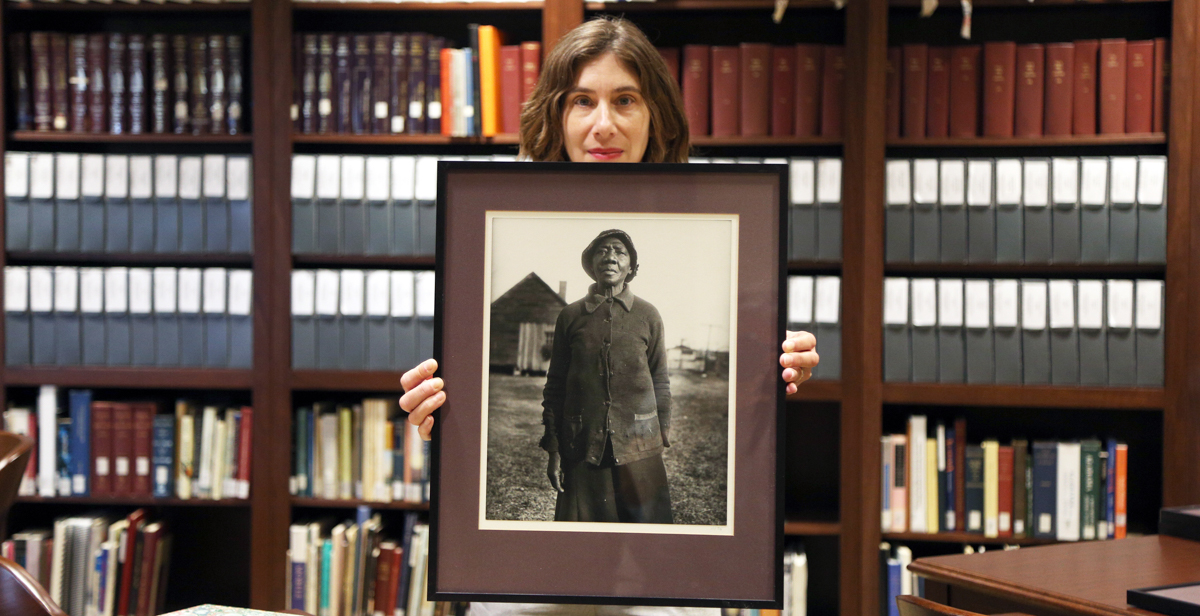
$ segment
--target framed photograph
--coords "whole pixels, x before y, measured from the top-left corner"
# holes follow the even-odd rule
[[[1136,607],[1173,616],[1200,616],[1200,581],[1182,584],[1138,589],[1131,589],[1127,591],[1127,602]]]
[[[778,362],[785,327],[786,165],[635,165],[439,162],[436,353],[449,395],[434,427],[429,588],[431,599],[536,603],[580,603],[772,608],[782,603],[784,385]]]

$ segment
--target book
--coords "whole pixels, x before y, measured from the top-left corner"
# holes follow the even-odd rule
[[[682,90],[685,113],[688,121],[689,131],[692,136],[704,136],[710,133],[709,115],[710,103],[711,59],[711,48],[706,45],[685,45],[683,49],[683,61]]]
[[[226,134],[226,118],[225,114],[228,104],[228,97],[226,87],[227,79],[225,41],[225,35],[209,35],[208,40],[208,61],[207,65],[209,94],[208,99],[209,134]]]
[[[1081,442],[1081,482],[1080,519],[1080,538],[1084,540],[1092,540],[1097,539],[1097,523],[1101,519],[1099,506],[1100,492],[1100,452],[1102,445],[1098,439],[1088,439]]]
[[[826,47],[814,44],[796,44],[795,89],[794,135],[800,137],[821,135],[822,104],[823,100],[822,86],[825,73],[824,66]]]
[[[108,132],[112,134],[123,134],[127,132],[128,94],[127,88],[126,59],[127,45],[125,35],[118,33],[109,33],[108,38],[107,72],[108,84]]]
[[[500,50],[503,40],[503,35],[496,27],[488,25],[480,25],[478,31],[480,55],[479,63],[480,87],[480,95],[482,103],[482,136],[491,137],[501,132],[502,121],[501,116],[500,65]]]
[[[33,128],[38,131],[50,131],[54,127],[52,106],[51,79],[50,34],[46,32],[31,32],[29,36],[31,61]]]
[[[152,403],[136,403],[132,405],[133,421],[133,459],[132,480],[132,494],[142,496],[148,496],[152,495],[151,480],[151,458],[153,449],[154,423],[156,411],[156,405]]]
[[[1070,135],[1072,131],[1072,120],[1074,85],[1073,81],[1076,50],[1074,43],[1053,43],[1045,45],[1045,80],[1044,111],[1044,134],[1050,136]]]
[[[888,53],[886,66],[885,101],[885,111],[886,115],[885,124],[886,135],[888,139],[899,139],[901,135],[901,103],[902,99],[901,68],[903,64],[903,52],[901,47],[897,46],[888,47]]]
[[[907,138],[925,138],[926,132],[928,81],[928,64],[929,46],[924,44],[903,45],[903,74],[902,78],[903,104],[902,114],[903,120],[903,136]]]
[[[1043,46],[1038,44],[1017,45],[1016,54],[1014,126],[1013,134],[1018,137],[1040,137],[1043,133],[1045,93],[1045,51]]]
[[[740,51],[738,47],[730,46],[712,46],[711,51],[711,109],[712,119],[711,134],[715,137],[725,137],[738,136],[740,129]]]
[[[333,40],[333,71],[332,75],[333,117],[332,131],[341,134],[352,132],[351,116],[354,109],[352,69],[352,44],[350,35],[334,35]]]
[[[188,74],[190,47],[189,38],[185,35],[173,35],[171,40],[172,88],[173,95],[172,132],[176,134],[184,134],[190,130],[191,102],[191,94],[192,84]]]
[[[422,134],[426,132],[425,106],[426,92],[426,62],[427,56],[426,43],[427,35],[419,33],[413,33],[408,36],[408,72],[407,133],[412,134]],[[473,107],[477,116],[481,107],[476,103]]]
[[[50,86],[52,106],[52,126],[55,131],[64,131],[69,129],[70,102],[70,94],[68,85],[69,77],[69,63],[67,39],[66,35],[61,33],[51,33],[49,37],[50,63]]]
[[[227,134],[234,135],[243,133],[243,102],[245,93],[243,41],[239,35],[229,35],[226,39],[226,52],[227,56],[226,75],[227,107],[226,116]]]
[[[846,69],[844,47],[840,46],[825,46],[823,62],[823,74],[821,93],[821,136],[828,137],[841,137],[843,130],[842,120],[843,116],[843,93]]]
[[[985,537],[994,538],[999,536],[999,442],[990,439],[982,442],[984,474],[983,493],[983,533]]]
[[[389,130],[389,123],[392,112],[390,108],[391,88],[391,59],[392,33],[377,33],[372,36],[372,73],[371,120],[371,132],[375,134],[387,134]],[[312,40],[312,67],[315,72],[316,41]]]
[[[150,101],[149,126],[150,132],[157,134],[169,132],[171,107],[170,100],[171,95],[169,55],[169,42],[167,36],[163,34],[155,34],[150,37],[149,78],[151,90]]]
[[[133,495],[133,479],[130,472],[134,453],[134,439],[133,410],[131,405],[127,403],[114,403],[113,408],[113,443],[112,447],[113,455],[113,495],[126,496]]]
[[[927,137],[943,138],[949,136],[950,80],[950,47],[929,47],[927,63],[927,114],[925,132]]]
[[[1099,134],[1120,134],[1125,132],[1127,61],[1127,42],[1123,39],[1105,39],[1100,42],[1099,48],[1098,91],[1099,95],[1098,106]]]
[[[321,34],[318,38],[317,99],[316,112],[316,132],[321,135],[336,131],[335,117],[334,110],[336,99],[334,64],[334,37],[330,34]]]
[[[998,537],[1005,538],[1013,536],[1014,499],[1014,450],[1013,446],[999,445],[997,454],[998,472],[997,482],[998,494]]]
[[[31,78],[29,68],[29,42],[27,32],[14,32],[9,35],[9,51],[11,60],[10,87],[13,96],[16,130],[28,131],[34,129],[31,84]]]
[[[1057,517],[1056,509],[1058,444],[1050,441],[1034,441],[1033,446],[1033,507],[1034,524],[1032,534],[1035,538],[1056,539]]]
[[[977,445],[967,445],[965,453],[966,462],[965,471],[965,505],[966,517],[965,532],[984,533],[985,497],[985,470],[984,451],[982,447]]]
[[[983,53],[984,94],[983,99],[983,135],[989,137],[1011,137],[1014,133],[1015,91],[1016,44],[1012,42],[992,42],[984,44]]]
[[[1143,41],[1131,41],[1127,43],[1125,121],[1125,133],[1150,133],[1153,125],[1153,100],[1155,76],[1155,43],[1152,39]]]
[[[351,85],[350,106],[351,104],[349,133],[362,134],[370,133],[373,125],[373,114],[372,103],[374,89],[372,85],[373,68],[371,62],[372,39],[370,35],[362,34],[356,34],[351,37],[351,48],[350,81]]]
[[[1169,42],[1166,38],[1155,38],[1154,43],[1154,70],[1153,81],[1152,132],[1165,132],[1167,124],[1167,97],[1168,91],[1167,76],[1169,72],[1168,66],[1170,61]]]
[[[208,134],[211,130],[209,108],[209,92],[210,88],[208,66],[208,38],[203,35],[193,35],[189,37],[190,55],[190,69],[189,73],[190,87],[189,124],[190,132],[194,135]]]
[[[519,45],[505,45],[500,48],[500,79],[501,107],[500,122],[498,128],[499,132],[514,134],[519,133],[519,127],[522,103],[521,92],[522,85],[521,76],[521,50]],[[450,100],[446,95],[448,91],[450,64],[444,60],[441,64],[443,77],[443,100]],[[443,134],[449,134],[450,123],[443,121]],[[450,57],[447,50],[444,58]]]
[[[541,43],[537,41],[520,43],[521,53],[521,65],[522,81],[521,100],[522,104],[528,101],[536,85],[540,75],[541,61]]]
[[[68,395],[72,430],[70,446],[71,452],[71,466],[70,470],[71,482],[70,494],[74,496],[90,496],[90,469],[92,457],[90,449],[92,432],[91,427],[91,416],[92,396],[90,390],[70,390]]]
[[[767,136],[770,132],[770,120],[772,108],[771,85],[771,70],[772,48],[768,43],[741,43],[739,50],[741,64],[739,72],[740,78],[740,126],[739,135],[744,136]]]
[[[1128,444],[1118,442],[1115,446],[1114,491],[1114,516],[1113,539],[1122,539],[1126,537],[1127,531],[1127,485],[1128,479]]]
[[[318,105],[317,90],[317,72],[318,38],[316,34],[295,35],[300,41],[300,57],[294,70],[298,73],[294,78],[294,85],[300,89],[297,113],[298,117],[298,124],[297,129],[304,134],[312,134],[317,132],[317,109]]]
[[[130,34],[127,41],[128,69],[128,80],[127,84],[129,113],[128,130],[129,134],[141,134],[146,132],[147,59],[146,52],[146,36],[139,34]]]
[[[1073,102],[1073,116],[1072,121],[1073,133],[1079,135],[1097,134],[1097,97],[1099,40],[1079,40],[1074,42],[1075,48]]]
[[[1027,531],[1026,520],[1028,512],[1029,487],[1026,483],[1026,477],[1029,472],[1028,459],[1028,441],[1024,439],[1013,439],[1011,447],[1013,451],[1012,496],[1012,536],[1016,538],[1027,538]]]
[[[153,421],[152,463],[153,467],[152,472],[153,496],[157,498],[166,498],[174,495],[174,473],[176,416],[163,414],[154,416]]]
[[[70,109],[69,130],[80,133],[87,132],[88,108],[87,109],[88,95],[87,48],[88,44],[87,35],[69,35],[69,58],[70,74],[69,82],[70,96]]]

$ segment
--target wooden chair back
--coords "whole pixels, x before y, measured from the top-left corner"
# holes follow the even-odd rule
[[[0,616],[68,616],[65,612],[55,604],[46,590],[21,567],[12,561],[0,557]]]
[[[26,470],[34,444],[31,438],[12,433],[0,431],[0,539],[8,537],[5,532],[7,515],[16,497],[23,476]]]

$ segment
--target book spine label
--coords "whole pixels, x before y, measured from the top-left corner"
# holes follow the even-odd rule
[[[683,49],[683,63],[682,88],[685,111],[688,121],[689,131],[692,136],[702,136],[710,134],[709,113],[710,100],[711,56],[711,47],[704,45],[686,45]]]
[[[1154,66],[1155,44],[1153,40],[1129,42],[1127,46],[1126,110],[1125,133],[1151,133],[1153,122],[1153,101],[1155,70]]]
[[[160,34],[151,35],[150,44],[150,75],[152,91],[150,109],[150,132],[160,134],[168,132],[170,124],[170,98],[171,94],[168,40],[166,35]]]
[[[886,118],[886,138],[891,139],[901,138],[902,130],[902,89],[901,68],[903,64],[903,51],[900,46],[888,47],[886,70],[885,108]]]
[[[1168,68],[1170,56],[1168,39],[1158,37],[1154,42],[1154,58],[1152,131],[1158,133],[1165,132],[1167,124],[1166,120],[1167,94],[1167,76],[1169,72]]]
[[[210,129],[209,115],[208,44],[207,37],[200,35],[190,37],[191,56],[190,71],[191,84],[190,93],[190,130],[193,135],[207,134]]]
[[[208,78],[210,92],[208,100],[209,133],[214,134],[222,134],[225,130],[227,100],[225,54],[225,37],[221,35],[211,35],[208,42]]]
[[[821,135],[827,137],[841,137],[843,129],[843,112],[842,108],[843,100],[843,90],[845,79],[845,63],[844,46],[826,46],[823,65],[824,74],[821,91]]]
[[[49,33],[43,32],[31,32],[30,37],[30,47],[32,59],[33,97],[33,125],[35,130],[42,131],[51,131],[53,126],[52,98],[50,80],[50,54]]]
[[[1073,105],[1072,128],[1074,134],[1081,135],[1097,134],[1097,67],[1099,42],[1095,40],[1075,41],[1075,53],[1072,101]]]
[[[740,97],[740,56],[738,47],[726,46],[715,46],[711,48],[712,66],[712,75],[711,79],[712,89],[711,101],[712,115],[712,136],[717,137],[727,137],[739,135]]]
[[[146,58],[145,35],[133,34],[128,37],[128,68],[129,120],[128,133],[133,134],[141,134],[145,132],[146,122]]]
[[[389,124],[392,113],[389,107],[391,82],[390,76],[391,66],[390,52],[392,35],[387,33],[373,34],[373,75],[372,84],[373,90],[371,110],[371,132],[375,134],[385,134],[389,132]]]
[[[191,96],[191,84],[188,74],[188,62],[190,51],[189,38],[185,35],[176,35],[171,38],[173,74],[172,81],[173,96],[172,131],[176,134],[183,134],[187,132],[190,126]]]
[[[1070,135],[1072,131],[1072,118],[1074,86],[1072,79],[1074,74],[1075,46],[1071,43],[1055,43],[1046,46],[1044,113],[1044,134],[1056,136]]]
[[[954,137],[974,137],[978,135],[979,123],[980,60],[982,50],[979,45],[953,47],[951,54],[950,112],[949,136]]]
[[[1015,83],[1016,45],[1011,42],[995,42],[984,44],[984,73],[985,95],[983,101],[983,135],[990,137],[1012,137],[1014,133]]]
[[[1034,137],[1042,135],[1044,119],[1043,112],[1045,80],[1044,70],[1045,54],[1043,46],[1039,44],[1029,44],[1017,46],[1016,57],[1015,114],[1014,127],[1014,135],[1020,137]]]
[[[772,51],[770,45],[757,43],[743,43],[740,47],[740,58],[741,62],[740,73],[741,81],[740,122],[740,135],[745,136],[766,136],[769,132],[769,119],[771,102],[770,91],[770,64]]]
[[[23,32],[15,32],[10,34],[9,48],[11,60],[11,87],[14,97],[17,130],[27,131],[33,129],[33,120],[32,97],[30,82],[28,36]]]
[[[931,47],[928,54],[927,103],[926,136],[940,138],[949,136],[949,77],[950,49],[946,47]]]
[[[57,131],[66,131],[69,127],[70,92],[68,87],[69,71],[69,63],[67,39],[66,35],[59,33],[50,33],[51,87],[53,122],[53,129]]]
[[[126,78],[126,40],[123,34],[117,33],[111,33],[108,37],[108,57],[107,61],[109,90],[109,133],[114,134],[126,134],[127,87]]]
[[[1099,123],[1099,133],[1104,134],[1120,134],[1125,132],[1127,65],[1127,42],[1123,39],[1107,39],[1100,42],[1098,79],[1099,103],[1098,115]]]
[[[153,496],[157,498],[167,498],[173,496],[173,487],[172,480],[173,476],[175,433],[175,417],[171,415],[154,416],[152,454],[153,468],[152,472]]]
[[[353,35],[352,43],[351,79],[352,83],[350,125],[351,131],[356,134],[362,134],[370,131],[372,120],[372,102],[373,98],[371,55],[371,35]]]
[[[74,132],[86,132],[87,128],[88,77],[87,66],[87,35],[71,35],[69,39],[70,61],[70,76],[69,80],[71,104],[71,112],[69,124],[70,130]]]
[[[903,94],[904,98],[903,111],[903,136],[907,138],[925,138],[926,132],[928,81],[928,63],[929,47],[923,44],[912,44],[903,46]]]

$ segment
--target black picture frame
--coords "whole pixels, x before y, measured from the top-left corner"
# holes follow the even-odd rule
[[[511,163],[440,161],[438,168],[435,358],[451,392],[433,430],[428,593],[431,600],[779,609],[783,600],[785,391],[777,362],[786,327],[787,165],[747,165]],[[730,420],[727,499],[729,515],[721,526],[684,528],[656,526],[646,532],[628,530],[641,524],[610,524],[599,530],[558,531],[551,521],[542,530],[481,528],[494,522],[484,519],[484,383],[488,376],[484,322],[490,309],[484,294],[488,212],[548,212],[547,203],[556,204],[550,215],[566,212],[586,216],[726,216],[735,220],[730,234],[736,260],[730,259],[736,310],[731,310],[729,377]],[[721,534],[701,533],[719,527]]]
[[[1127,602],[1136,607],[1173,616],[1200,616],[1200,601],[1192,602],[1162,595],[1160,591],[1191,588],[1197,596],[1200,596],[1200,581],[1187,583],[1127,590]]]

